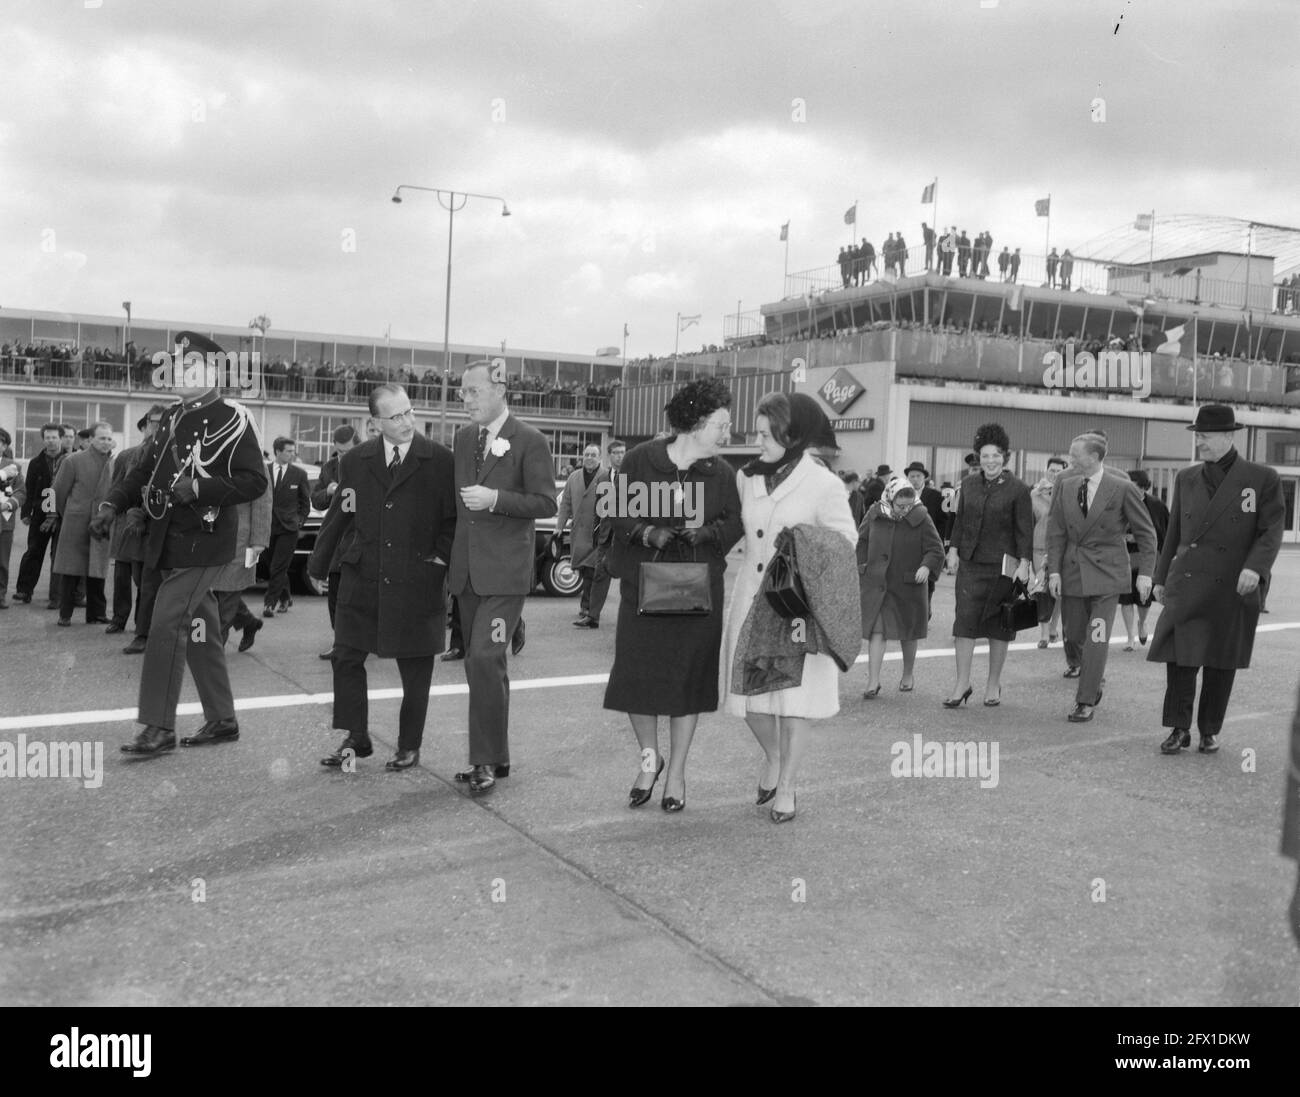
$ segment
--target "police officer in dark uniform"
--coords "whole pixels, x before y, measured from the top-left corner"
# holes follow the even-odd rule
[[[196,358],[223,353],[214,342],[192,332],[177,334],[176,343],[189,349],[184,361],[155,371],[155,382],[178,393],[181,401],[169,408],[142,459],[111,491],[91,525],[92,535],[106,537],[113,517],[142,498],[150,519],[145,565],[164,572],[154,607],[140,683],[138,721],[145,726],[122,752],[151,756],[175,748],[175,715],[187,661],[204,710],[205,723],[198,733],[181,741],[186,746],[237,740],[239,732],[224,654],[216,599],[211,590],[214,578],[235,558],[238,523],[236,504],[258,499],[268,485],[260,439],[245,408],[220,396],[211,358]]]

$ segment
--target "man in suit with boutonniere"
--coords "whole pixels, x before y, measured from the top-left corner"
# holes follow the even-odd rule
[[[504,362],[478,361],[465,367],[459,391],[471,424],[459,432],[453,442],[458,515],[447,589],[457,598],[465,647],[465,668],[469,691],[469,769],[455,775],[475,794],[488,791],[510,768],[508,737],[509,687],[506,649],[522,613],[525,598],[534,586],[535,520],[557,515],[554,463],[544,435],[508,412]]]
[[[1130,529],[1138,545],[1136,586],[1144,599],[1150,591],[1156,556],[1155,530],[1139,490],[1126,475],[1117,474],[1106,468],[1107,441],[1097,433],[1086,433],[1075,438],[1069,451],[1074,471],[1057,477],[1047,518],[1046,541],[1049,594],[1061,600],[1063,633],[1082,655],[1074,708],[1066,717],[1072,723],[1090,722],[1102,695],[1102,684],[1118,600],[1133,584],[1125,532]]]

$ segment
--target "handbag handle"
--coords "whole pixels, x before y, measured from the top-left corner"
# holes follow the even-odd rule
[[[690,545],[690,557],[689,561],[686,560],[684,552],[680,547],[685,543],[679,538],[673,538],[675,539],[662,549],[656,549],[651,562],[661,562],[664,555],[670,546],[677,546],[677,550],[675,554],[675,561],[669,562],[687,562],[696,563],[696,546]]]

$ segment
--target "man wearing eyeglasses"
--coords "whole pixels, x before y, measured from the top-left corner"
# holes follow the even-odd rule
[[[469,770],[456,774],[474,795],[485,792],[510,771],[508,737],[509,689],[506,649],[534,583],[535,519],[555,516],[558,508],[554,485],[554,462],[543,434],[510,414],[507,404],[504,362],[479,361],[466,366],[459,390],[471,423],[454,438],[457,521],[448,590],[457,598],[465,646],[465,667],[469,690]]]
[[[339,579],[332,660],[334,691],[333,726],[346,734],[340,747],[320,763],[351,773],[354,760],[373,754],[368,722],[366,659],[369,654],[396,659],[403,687],[397,753],[386,765],[389,770],[403,770],[418,763],[436,654],[443,650],[445,631],[444,586],[457,520],[452,452],[418,433],[406,389],[394,384],[379,384],[369,394],[370,421],[379,434],[343,454],[338,462],[338,482],[308,564],[309,576],[325,579],[334,561]]]

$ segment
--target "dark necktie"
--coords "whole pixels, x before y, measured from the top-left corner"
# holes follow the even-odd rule
[[[283,466],[277,466],[275,478],[275,490],[278,490],[283,478]]]
[[[480,427],[475,452],[475,466],[476,476],[481,473],[486,451],[489,430],[485,427]]]
[[[1088,491],[1089,481],[1085,479],[1081,485],[1079,493],[1079,507],[1085,519],[1088,513]]]
[[[394,446],[392,458],[388,467],[390,472],[390,477],[396,479],[401,462],[401,457],[400,450]]]

